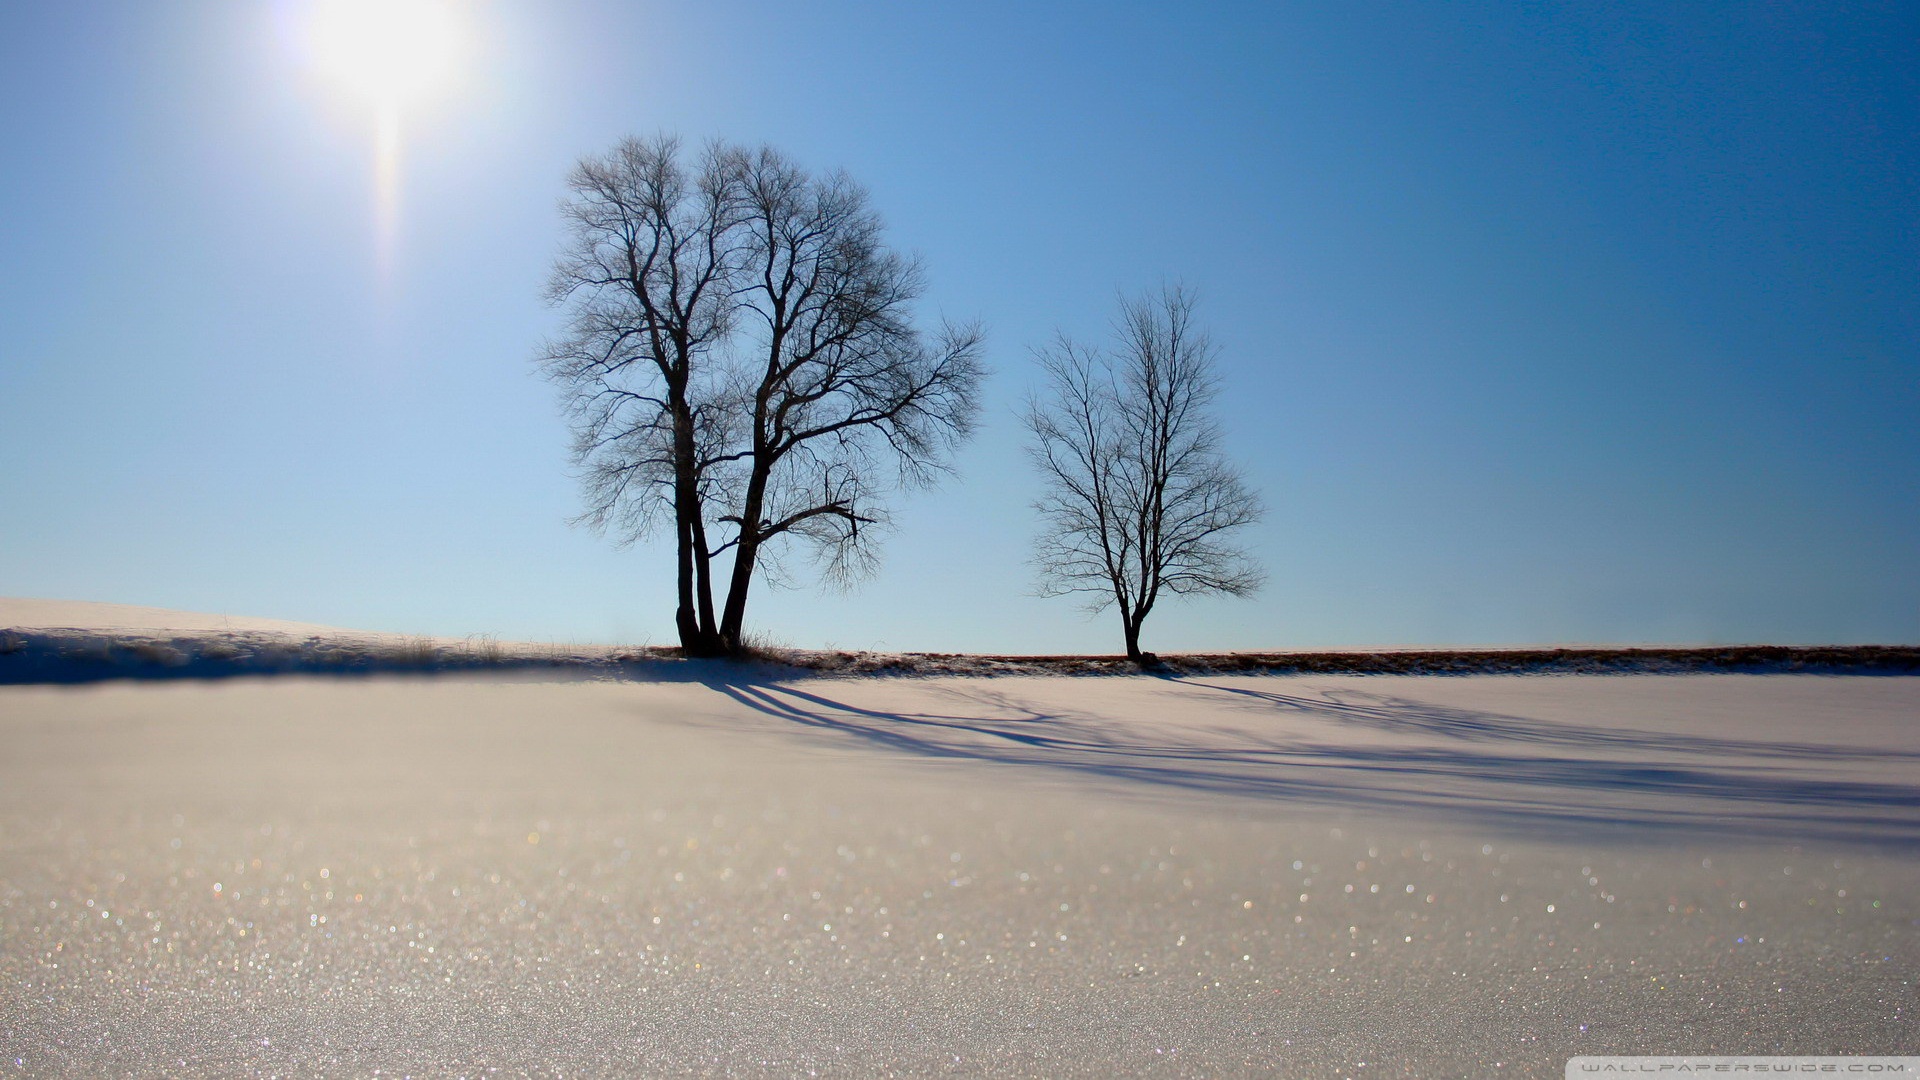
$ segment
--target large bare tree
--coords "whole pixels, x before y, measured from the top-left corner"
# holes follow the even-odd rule
[[[845,583],[870,569],[888,522],[887,499],[900,488],[929,484],[949,470],[952,452],[973,428],[982,373],[978,328],[944,324],[930,334],[917,327],[912,308],[925,290],[919,263],[890,249],[865,191],[843,173],[816,175],[772,149],[711,144],[690,163],[676,139],[625,140],[608,155],[584,159],[569,178],[569,237],[549,284],[549,299],[567,310],[566,330],[544,349],[541,366],[565,393],[588,508],[580,519],[629,541],[671,524],[677,548],[677,628],[683,648],[694,656],[740,652],[752,582],[778,564],[783,542],[797,539],[819,559],[828,578]]]
[[[1091,612],[1117,607],[1128,657],[1143,664],[1155,659],[1140,647],[1141,625],[1162,597],[1214,592],[1246,597],[1258,589],[1264,577],[1231,535],[1260,518],[1261,504],[1220,452],[1220,429],[1208,410],[1218,391],[1212,342],[1193,320],[1194,298],[1176,286],[1156,294],[1122,299],[1112,348],[1086,348],[1063,335],[1035,354],[1048,379],[1046,388],[1030,399],[1024,420],[1034,439],[1028,449],[1045,482],[1035,507],[1043,520],[1035,557],[1041,595],[1085,594]]]

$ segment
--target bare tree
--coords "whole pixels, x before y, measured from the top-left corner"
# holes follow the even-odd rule
[[[912,307],[925,290],[919,263],[888,249],[865,191],[843,174],[813,175],[774,150],[712,144],[689,169],[675,139],[623,142],[612,154],[583,161],[570,177],[569,240],[553,274],[548,297],[568,310],[567,332],[547,346],[541,365],[565,392],[588,505],[581,520],[630,541],[672,522],[678,553],[677,629],[689,655],[721,655],[740,651],[751,584],[790,539],[803,542],[833,581],[848,582],[870,569],[888,520],[886,498],[900,488],[929,484],[948,471],[953,449],[972,431],[983,372],[977,327],[945,325],[929,336],[914,324]],[[723,603],[715,607],[715,560],[731,552]]]
[[[1063,335],[1035,354],[1049,380],[1045,392],[1030,399],[1024,420],[1034,439],[1028,449],[1046,484],[1035,506],[1043,519],[1035,556],[1042,595],[1086,594],[1090,612],[1118,608],[1128,657],[1144,664],[1155,659],[1140,648],[1141,625],[1162,597],[1214,592],[1247,597],[1259,588],[1264,575],[1232,541],[1232,532],[1259,520],[1262,505],[1220,453],[1220,429],[1207,410],[1219,389],[1212,365],[1216,351],[1207,334],[1193,325],[1193,297],[1177,287],[1122,301],[1113,349],[1084,348]]]

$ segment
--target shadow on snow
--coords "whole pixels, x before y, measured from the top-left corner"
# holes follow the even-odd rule
[[[1239,728],[1198,732],[1218,738],[1158,741],[1099,717],[1042,712],[989,688],[963,695],[982,707],[953,712],[883,712],[832,698],[821,682],[788,683],[714,672],[703,681],[709,688],[758,713],[845,738],[923,756],[1035,767],[1155,789],[1199,791],[1309,807],[1406,813],[1549,839],[1655,841],[1692,835],[1838,843],[1910,851],[1920,846],[1920,785],[1812,776],[1807,769],[1892,759],[1920,761],[1920,753],[1807,743],[1718,738],[1559,723],[1353,691],[1319,698],[1181,679],[1164,680],[1197,703],[1217,703],[1222,694],[1277,718],[1305,718],[1417,740],[1418,745],[1266,736]]]

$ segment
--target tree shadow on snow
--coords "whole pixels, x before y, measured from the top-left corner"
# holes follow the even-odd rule
[[[1920,758],[1920,754],[1811,743],[1719,738],[1560,723],[1358,692],[1312,697],[1178,679],[1166,681],[1202,705],[1229,695],[1276,718],[1327,720],[1332,726],[1275,723],[1272,735],[1244,728],[1173,728],[1160,740],[1151,726],[1121,724],[1089,714],[1037,711],[1030,705],[986,687],[954,695],[963,707],[952,712],[888,712],[834,699],[823,681],[792,683],[716,671],[703,681],[709,688],[758,713],[843,738],[928,757],[1034,767],[1151,790],[1209,792],[1279,804],[1406,814],[1558,840],[1659,841],[1693,835],[1833,843],[1910,851],[1920,847],[1920,785],[1845,778],[1848,763]],[[1341,729],[1372,733],[1355,741],[1338,738]]]

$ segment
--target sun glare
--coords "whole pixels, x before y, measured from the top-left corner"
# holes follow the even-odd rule
[[[453,0],[312,0],[303,34],[305,49],[315,69],[329,84],[371,110],[374,158],[375,238],[379,268],[383,277],[392,272],[400,225],[402,125],[403,114],[420,110],[432,96],[446,92],[457,73],[467,44],[464,25]]]
[[[415,102],[450,81],[462,47],[461,26],[451,3],[441,0],[316,0],[309,29],[311,49],[317,65],[333,83],[380,108],[397,109]]]

